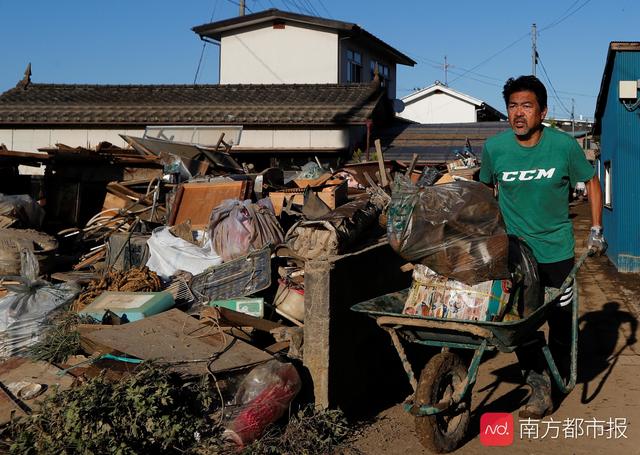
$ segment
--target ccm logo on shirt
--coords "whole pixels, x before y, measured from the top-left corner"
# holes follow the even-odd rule
[[[555,172],[556,168],[552,168],[547,170],[543,169],[538,169],[519,171],[506,171],[502,173],[502,181],[507,182],[518,180],[521,181],[538,180],[544,178],[551,179]]]

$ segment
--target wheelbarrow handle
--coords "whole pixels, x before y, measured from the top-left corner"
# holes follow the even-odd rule
[[[566,290],[572,283],[577,273],[587,258],[595,255],[595,249],[587,249],[578,259],[574,265],[571,271],[564,281],[559,289],[551,294],[546,300],[551,301],[555,300],[566,291]]]

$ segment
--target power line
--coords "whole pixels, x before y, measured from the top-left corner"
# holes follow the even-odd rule
[[[193,84],[195,85],[197,82],[197,80],[199,72],[204,55],[205,49],[207,42],[203,40],[203,44],[200,56],[195,74]],[[218,0],[214,0],[213,8],[209,22],[210,23],[212,22],[218,5]]]
[[[304,14],[313,15],[313,14],[306,5],[303,0],[292,0],[294,4],[296,4],[300,13]]]
[[[564,110],[570,115],[571,115],[571,111],[568,110],[557,93],[551,81],[547,71],[541,59],[539,53],[538,55],[538,60],[542,68],[546,78],[549,84],[553,91],[554,95],[556,99]]]
[[[233,0],[226,0],[226,1],[239,7],[240,5],[241,4],[237,1]],[[254,11],[247,6],[245,4],[245,8],[251,13],[254,13]]]
[[[258,4],[256,5],[264,10],[265,9],[267,9],[264,5],[261,0],[255,0],[253,1]]]
[[[466,71],[461,75],[451,81],[452,83],[464,76],[468,73],[471,72],[477,68],[491,60],[503,52],[512,47],[519,42],[528,37],[529,37],[529,33],[526,33],[511,43],[492,55],[470,69]]]
[[[463,67],[457,66],[457,69],[462,71],[455,71],[451,70],[451,72],[461,77],[465,77],[474,80],[478,80],[466,75],[471,74],[487,79],[498,82],[502,84],[504,83],[504,79],[499,78],[479,73]],[[412,57],[416,60],[425,63],[429,63],[435,68],[442,69],[442,63],[435,60],[430,59],[426,57],[422,56],[413,55]],[[477,82],[485,82],[479,80]],[[497,86],[497,84],[491,84]]]
[[[562,15],[557,19],[550,24],[541,29],[540,28],[540,32],[547,30],[558,25],[576,13],[583,8],[593,0],[586,0],[580,5],[576,8],[569,12],[567,12],[576,5],[580,0],[577,0],[565,11],[564,16]]]
[[[324,10],[327,14],[329,18],[333,18],[330,12],[325,5],[323,0],[319,0],[319,3]]]
[[[294,11],[296,8],[297,7],[290,2],[292,1],[286,0],[281,0],[281,1],[285,7],[285,9],[287,9],[290,11],[294,12]],[[299,8],[298,6],[298,10],[299,12]]]
[[[301,0],[302,3],[307,4],[309,8],[312,13],[313,16],[314,14],[317,18],[318,17],[320,16],[318,12],[310,1],[311,0]]]

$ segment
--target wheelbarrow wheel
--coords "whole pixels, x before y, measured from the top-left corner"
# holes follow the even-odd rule
[[[415,428],[417,436],[422,445],[434,453],[446,453],[456,450],[461,444],[466,435],[470,419],[470,393],[459,406],[446,410],[434,415],[415,417]],[[458,355],[450,352],[443,352],[432,357],[422,371],[420,377],[415,395],[415,404],[432,406],[441,401],[451,397],[455,388],[467,378],[467,369],[463,362]]]

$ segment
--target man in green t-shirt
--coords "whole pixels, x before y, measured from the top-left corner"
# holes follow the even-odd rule
[[[586,182],[590,202],[592,225],[588,246],[603,251],[606,247],[601,228],[602,198],[599,180],[576,140],[566,133],[541,125],[547,113],[547,94],[544,85],[533,75],[507,80],[503,92],[511,129],[488,139],[484,146],[480,176],[482,182],[497,189],[499,205],[509,234],[515,235],[529,245],[538,263],[541,285],[559,288],[574,266],[574,241],[572,224],[569,218],[568,202],[570,189],[580,182]],[[552,411],[551,384],[546,366],[537,349],[528,348],[516,351],[528,384],[533,389],[529,401],[519,414],[523,418],[541,418]],[[559,299],[549,316],[549,343],[556,358],[563,357],[571,338],[571,302],[573,290],[571,286]]]

